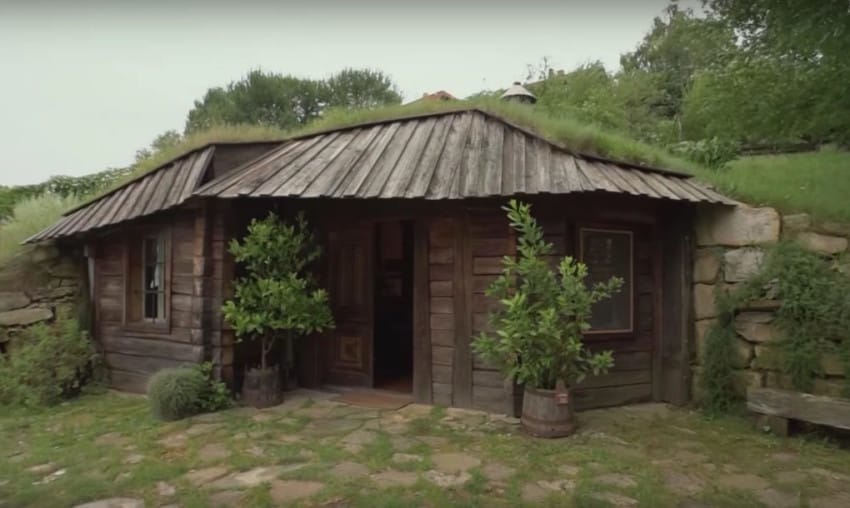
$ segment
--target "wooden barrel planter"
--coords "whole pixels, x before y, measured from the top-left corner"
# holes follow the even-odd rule
[[[568,398],[566,403],[559,403],[556,397],[556,391],[525,387],[522,406],[521,425],[526,432],[536,437],[551,438],[565,437],[573,433],[576,427],[571,403]]]
[[[280,404],[283,400],[280,383],[280,374],[277,368],[269,368],[264,370],[260,369],[247,369],[245,375],[242,390],[242,396],[243,402],[247,405],[259,408],[270,407]]]

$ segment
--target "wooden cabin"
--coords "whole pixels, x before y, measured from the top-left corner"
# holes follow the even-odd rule
[[[473,108],[367,123],[269,143],[213,144],[195,150],[66,214],[61,220],[29,241],[84,242],[93,283],[94,334],[103,350],[114,388],[143,392],[147,378],[160,368],[204,361],[213,362],[220,377],[238,388],[245,366],[256,359],[249,342],[238,343],[219,312],[238,270],[226,249],[227,242],[244,234],[247,223],[273,210],[286,217],[304,211],[324,250],[315,274],[330,293],[336,328],[330,332],[301,340],[298,355],[299,381],[306,386],[341,385],[407,391],[419,402],[513,413],[519,390],[471,351],[471,339],[487,327],[487,313],[499,305],[484,293],[501,269],[501,257],[515,253],[516,241],[501,208],[511,196],[530,202],[558,256],[572,255],[587,263],[593,280],[623,277],[626,286],[613,299],[596,306],[586,342],[591,349],[614,351],[615,367],[609,374],[588,379],[573,392],[578,407],[587,408],[654,400],[681,403],[688,399],[691,319],[690,284],[693,209],[697,206],[726,206],[733,202],[679,173],[576,153],[493,114]]]

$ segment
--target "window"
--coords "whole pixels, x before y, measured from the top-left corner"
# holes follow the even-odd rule
[[[168,234],[163,231],[144,231],[127,242],[127,296],[125,304],[125,320],[127,324],[165,325],[167,319],[168,243]]]
[[[633,331],[633,234],[629,231],[587,228],[580,228],[580,258],[588,267],[587,283],[591,285],[607,281],[612,277],[620,277],[624,283],[621,289],[609,298],[596,303],[593,308],[590,323],[592,329],[587,333],[624,333]]]

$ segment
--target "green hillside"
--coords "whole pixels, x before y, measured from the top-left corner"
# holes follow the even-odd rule
[[[784,212],[808,212],[817,220],[832,220],[850,223],[850,151],[824,150],[817,152],[783,155],[768,155],[741,158],[730,163],[727,169],[718,171],[696,170],[697,177],[714,185],[718,190],[751,204],[773,206]]]

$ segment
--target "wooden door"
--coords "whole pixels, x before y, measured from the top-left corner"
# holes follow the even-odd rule
[[[373,245],[374,226],[370,223],[336,225],[328,234],[328,255],[329,265],[327,285],[336,326],[332,332],[326,357],[327,365],[327,382],[334,384],[373,386],[373,319],[374,314],[373,277],[374,268]]]

